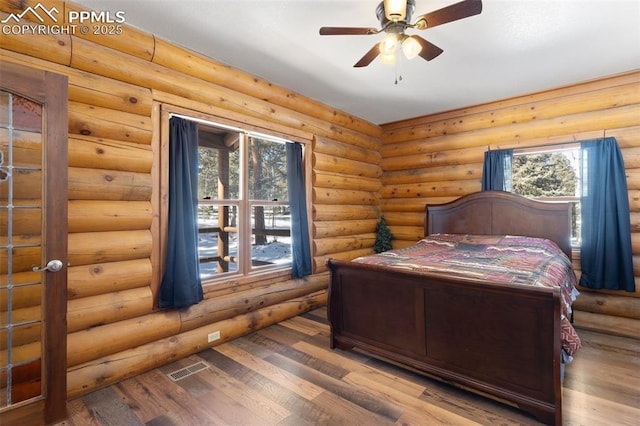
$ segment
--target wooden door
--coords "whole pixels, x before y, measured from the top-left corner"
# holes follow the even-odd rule
[[[4,62],[0,62],[0,424],[47,424],[63,419],[66,415],[66,292],[67,258],[67,77]],[[41,268],[49,263],[49,269]]]

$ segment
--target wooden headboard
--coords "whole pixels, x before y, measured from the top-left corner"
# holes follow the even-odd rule
[[[521,235],[548,239],[554,241],[571,260],[571,212],[569,203],[559,203],[541,202],[508,192],[500,191],[482,191],[463,196],[451,202],[443,204],[426,206],[425,235],[437,233],[471,234],[486,235]]]

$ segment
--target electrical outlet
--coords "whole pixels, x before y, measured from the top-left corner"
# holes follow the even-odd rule
[[[220,339],[220,331],[216,331],[212,333],[209,333],[208,336],[208,342],[210,343]]]

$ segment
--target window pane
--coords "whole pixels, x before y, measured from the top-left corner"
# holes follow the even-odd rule
[[[513,177],[513,192],[529,197],[576,196],[578,187],[577,155],[573,155],[574,151],[557,152],[532,154],[520,154],[514,156],[512,169]]]
[[[239,145],[240,133],[201,125],[198,129],[199,147],[199,157],[198,198],[204,200],[239,199],[239,158]]]
[[[571,203],[571,218],[572,232],[571,239],[573,245],[580,245],[581,239],[581,203],[576,201]]]
[[[539,198],[545,200],[551,200],[555,197],[560,197],[561,202],[569,199],[571,204],[572,244],[579,245],[580,241],[580,193],[581,189],[580,178],[580,149],[576,148],[540,153],[519,153],[513,156],[512,171],[513,192],[531,198]]]
[[[200,263],[200,273],[201,279],[209,279],[224,273],[230,273],[237,272],[238,241],[237,226],[237,207],[228,205],[221,206],[213,205],[198,205],[198,229],[199,233],[198,248]]]
[[[287,181],[286,144],[252,137],[249,141],[249,163],[248,167],[249,171],[248,177],[249,199],[253,200],[274,201],[286,202],[288,198]]]
[[[291,263],[290,213],[287,206],[282,205],[272,206],[253,206],[251,210],[252,214],[251,220],[252,224],[252,241],[251,258],[253,267],[268,265],[283,265]]]

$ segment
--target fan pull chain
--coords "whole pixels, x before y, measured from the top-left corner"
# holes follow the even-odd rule
[[[402,55],[400,55],[398,50],[397,59],[394,64],[395,80],[394,84],[398,86],[398,83],[402,81],[403,77],[402,78],[401,70],[399,73],[399,64],[402,59]]]

